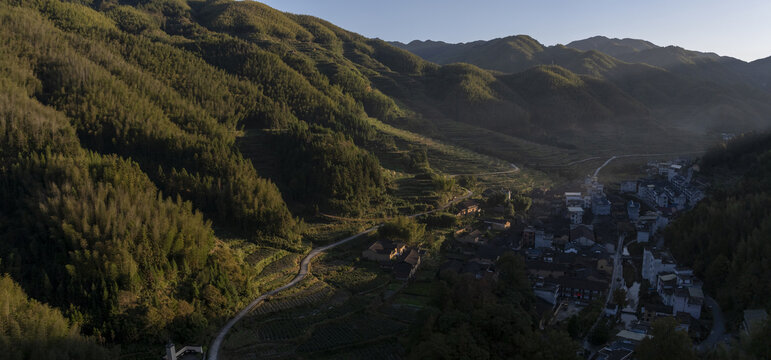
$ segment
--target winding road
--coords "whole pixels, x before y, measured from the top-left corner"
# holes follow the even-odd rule
[[[725,320],[720,306],[711,296],[705,296],[705,305],[711,309],[713,317],[713,325],[709,336],[701,343],[696,347],[697,351],[702,352],[712,349],[718,342],[725,341],[728,336],[725,333]]]
[[[310,263],[315,257],[324,252],[361,236],[372,232],[378,229],[383,224],[381,223],[361,232],[338,241],[334,243],[316,248],[309,252],[307,256],[302,259],[298,273],[290,282],[280,287],[265,293],[256,298],[237,314],[226,323],[224,327],[220,330],[210,347],[208,354],[208,360],[218,360],[219,351],[226,336],[233,326],[261,303],[272,296],[277,294],[296,285],[304,279],[310,272]],[[467,192],[464,196],[455,199],[442,206],[432,210],[410,215],[408,217],[413,218],[428,214],[445,209],[455,203],[466,199],[472,195],[472,191],[467,190]]]

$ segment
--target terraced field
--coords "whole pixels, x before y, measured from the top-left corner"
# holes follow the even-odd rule
[[[390,285],[398,285],[387,272],[382,271],[377,264],[355,259],[363,243],[343,245],[332,254],[322,255],[313,266],[314,272],[296,287],[281,293],[260,305],[232,329],[220,353],[220,359],[247,359],[251,358],[270,359],[309,358],[376,359],[398,359],[402,351],[398,344],[398,339],[416,319],[416,309],[383,304],[383,293],[387,291]],[[273,267],[278,267],[293,255],[289,254],[267,265],[262,273],[271,272]],[[268,252],[264,251],[264,256],[273,256]],[[341,251],[345,257],[336,256]]]
[[[353,343],[358,343],[375,339],[392,337],[393,335],[406,329],[407,325],[381,316],[371,315],[357,315],[351,316],[341,319],[316,327],[309,338],[296,350],[300,353],[312,353],[331,350],[349,346]]]
[[[278,298],[275,298],[265,302],[254,310],[253,314],[257,315],[261,315],[319,303],[324,302],[332,296],[334,290],[324,282],[317,281],[306,288]]]

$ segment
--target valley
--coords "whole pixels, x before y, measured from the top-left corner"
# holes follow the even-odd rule
[[[640,40],[597,37],[547,47],[526,34],[458,44],[435,41],[390,42],[358,34],[313,16],[283,12],[256,1],[203,0],[0,0],[0,352],[12,359],[158,359],[165,347],[169,358],[241,359],[246,358],[495,358],[574,359],[619,350],[618,333],[631,338],[644,359],[666,345],[649,339],[676,338],[684,357],[763,358],[758,339],[769,331],[762,319],[742,336],[744,315],[759,317],[768,306],[768,162],[771,98],[768,59],[752,62]],[[704,306],[683,335],[684,321],[665,295],[674,281],[698,280]],[[644,258],[665,251],[679,262],[648,277]],[[618,288],[639,290],[639,304],[623,304]],[[644,210],[634,220],[629,202]],[[705,333],[714,315],[715,335]],[[636,329],[620,318],[638,320]]]

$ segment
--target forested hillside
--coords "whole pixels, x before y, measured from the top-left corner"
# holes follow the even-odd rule
[[[377,41],[351,34],[315,18],[283,14],[258,3],[183,1],[114,1],[0,0],[0,199],[0,273],[8,273],[32,298],[58,308],[86,334],[108,344],[161,343],[171,338],[196,339],[261,291],[254,278],[262,268],[244,261],[244,255],[223,236],[293,252],[303,252],[308,245],[300,242],[305,223],[297,218],[320,211],[356,215],[377,207],[394,212],[385,173],[376,154],[385,155],[393,168],[408,169],[416,163],[413,152],[425,154],[415,172],[435,174],[423,148],[412,142],[416,135],[397,133],[381,123],[402,116],[404,110],[375,88],[362,72],[386,68],[376,57],[396,68],[406,59],[415,59],[414,70],[406,62],[405,73],[437,67]],[[441,186],[428,191],[435,198],[451,189]],[[354,64],[344,52],[368,66]]]
[[[724,308],[737,315],[746,308],[762,308],[771,309],[771,303],[767,295],[771,289],[771,243],[768,238],[771,233],[771,134],[745,135],[731,142],[724,148],[716,149],[705,155],[700,164],[703,173],[715,182],[709,197],[667,227],[666,239],[675,256],[689,266],[693,266],[697,274],[704,279],[706,290],[716,298]]]
[[[540,59],[515,74],[499,74],[469,64],[438,65],[380,40],[362,37],[314,17],[282,13],[258,2],[219,0],[0,0],[0,274],[8,274],[31,298],[61,311],[73,324],[50,336],[52,342],[79,329],[103,344],[159,344],[171,338],[199,339],[263,289],[258,281],[265,264],[248,262],[240,246],[262,247],[271,257],[292,253],[283,264],[288,267],[308,249],[307,221],[322,213],[354,217],[376,212],[381,216],[433,207],[457,190],[447,174],[511,169],[509,162],[559,164],[598,152],[645,148],[651,151],[692,149],[706,138],[681,135],[755,126],[768,99],[750,92],[739,102],[721,90],[690,82],[673,82],[664,69],[620,63],[605,55],[560,48],[573,63],[539,66]],[[700,121],[669,126],[662,121],[707,102],[716,104],[703,111],[717,111],[717,116],[701,119],[702,111],[685,114]],[[646,69],[634,78],[621,77],[627,67]],[[581,66],[596,72],[576,72],[571,66]],[[531,42],[533,55],[544,49]],[[687,100],[685,111],[675,103]]]
[[[69,321],[58,311],[27,297],[23,290],[6,275],[0,277],[0,351],[3,355],[3,359],[12,360],[35,359],[81,359],[85,360],[108,359],[110,354],[91,340],[83,337],[78,333],[77,327],[70,325]]]

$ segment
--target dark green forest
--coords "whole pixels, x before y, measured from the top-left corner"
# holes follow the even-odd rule
[[[666,239],[675,256],[693,268],[705,281],[705,289],[726,309],[730,311],[738,318],[743,310],[749,308],[771,308],[767,294],[771,291],[771,243],[768,235],[771,231],[771,134],[749,134],[738,138],[706,154],[701,161],[701,171],[714,182],[709,197],[667,227]]]
[[[363,94],[365,86],[342,70],[336,70],[335,85],[313,67],[305,77],[274,54],[246,40],[212,32],[193,21],[191,9],[186,3],[173,1],[113,2],[67,2],[49,1],[0,2],[0,64],[0,198],[0,272],[9,273],[33,298],[61,308],[70,320],[99,341],[124,343],[161,342],[170,337],[193,338],[209,326],[209,321],[231,313],[258,291],[248,280],[253,275],[215,235],[217,230],[297,252],[303,223],[292,214],[283,199],[300,199],[337,213],[357,212],[383,197],[383,179],[378,159],[355,143],[384,143],[366,123],[365,107],[385,117],[392,104],[383,96]],[[269,142],[276,153],[287,157],[275,166],[282,174],[273,179],[262,178],[237,146],[237,137],[247,129],[277,129]],[[342,87],[361,92],[361,102],[342,92]],[[222,65],[222,55],[234,62]]]
[[[470,274],[459,275],[449,272],[442,277],[433,298],[435,308],[422,312],[422,320],[411,331],[409,338],[411,351],[409,355],[410,359],[499,359],[503,358],[526,359],[578,359],[577,351],[581,348],[565,331],[555,330],[537,331],[537,315],[534,309],[535,297],[526,274],[524,259],[519,255],[508,253],[501,256],[496,265],[501,273],[498,279],[488,278],[476,279]]]
[[[58,311],[27,297],[22,288],[6,275],[0,277],[0,324],[0,349],[4,359],[11,360],[31,359],[35,360],[58,359],[81,359],[86,360],[109,359],[111,354],[93,341],[80,335],[77,327],[71,325],[69,321]]]
[[[256,271],[242,260],[222,237],[232,237],[293,252],[303,252],[304,216],[323,212],[351,216],[391,204],[380,159],[374,154],[400,151],[393,137],[377,130],[372,124],[405,116],[395,100],[377,90],[370,79],[389,66],[414,74],[436,66],[378,40],[369,40],[312,17],[284,14],[257,3],[222,1],[111,1],[7,0],[0,2],[0,183],[0,273],[8,273],[32,298],[58,308],[82,332],[105,344],[160,343],[169,338],[193,339],[206,332],[260,291],[250,280]],[[404,168],[411,168],[411,157],[400,157]],[[450,191],[453,183],[449,182],[435,191]],[[425,162],[419,171],[435,173]]]

